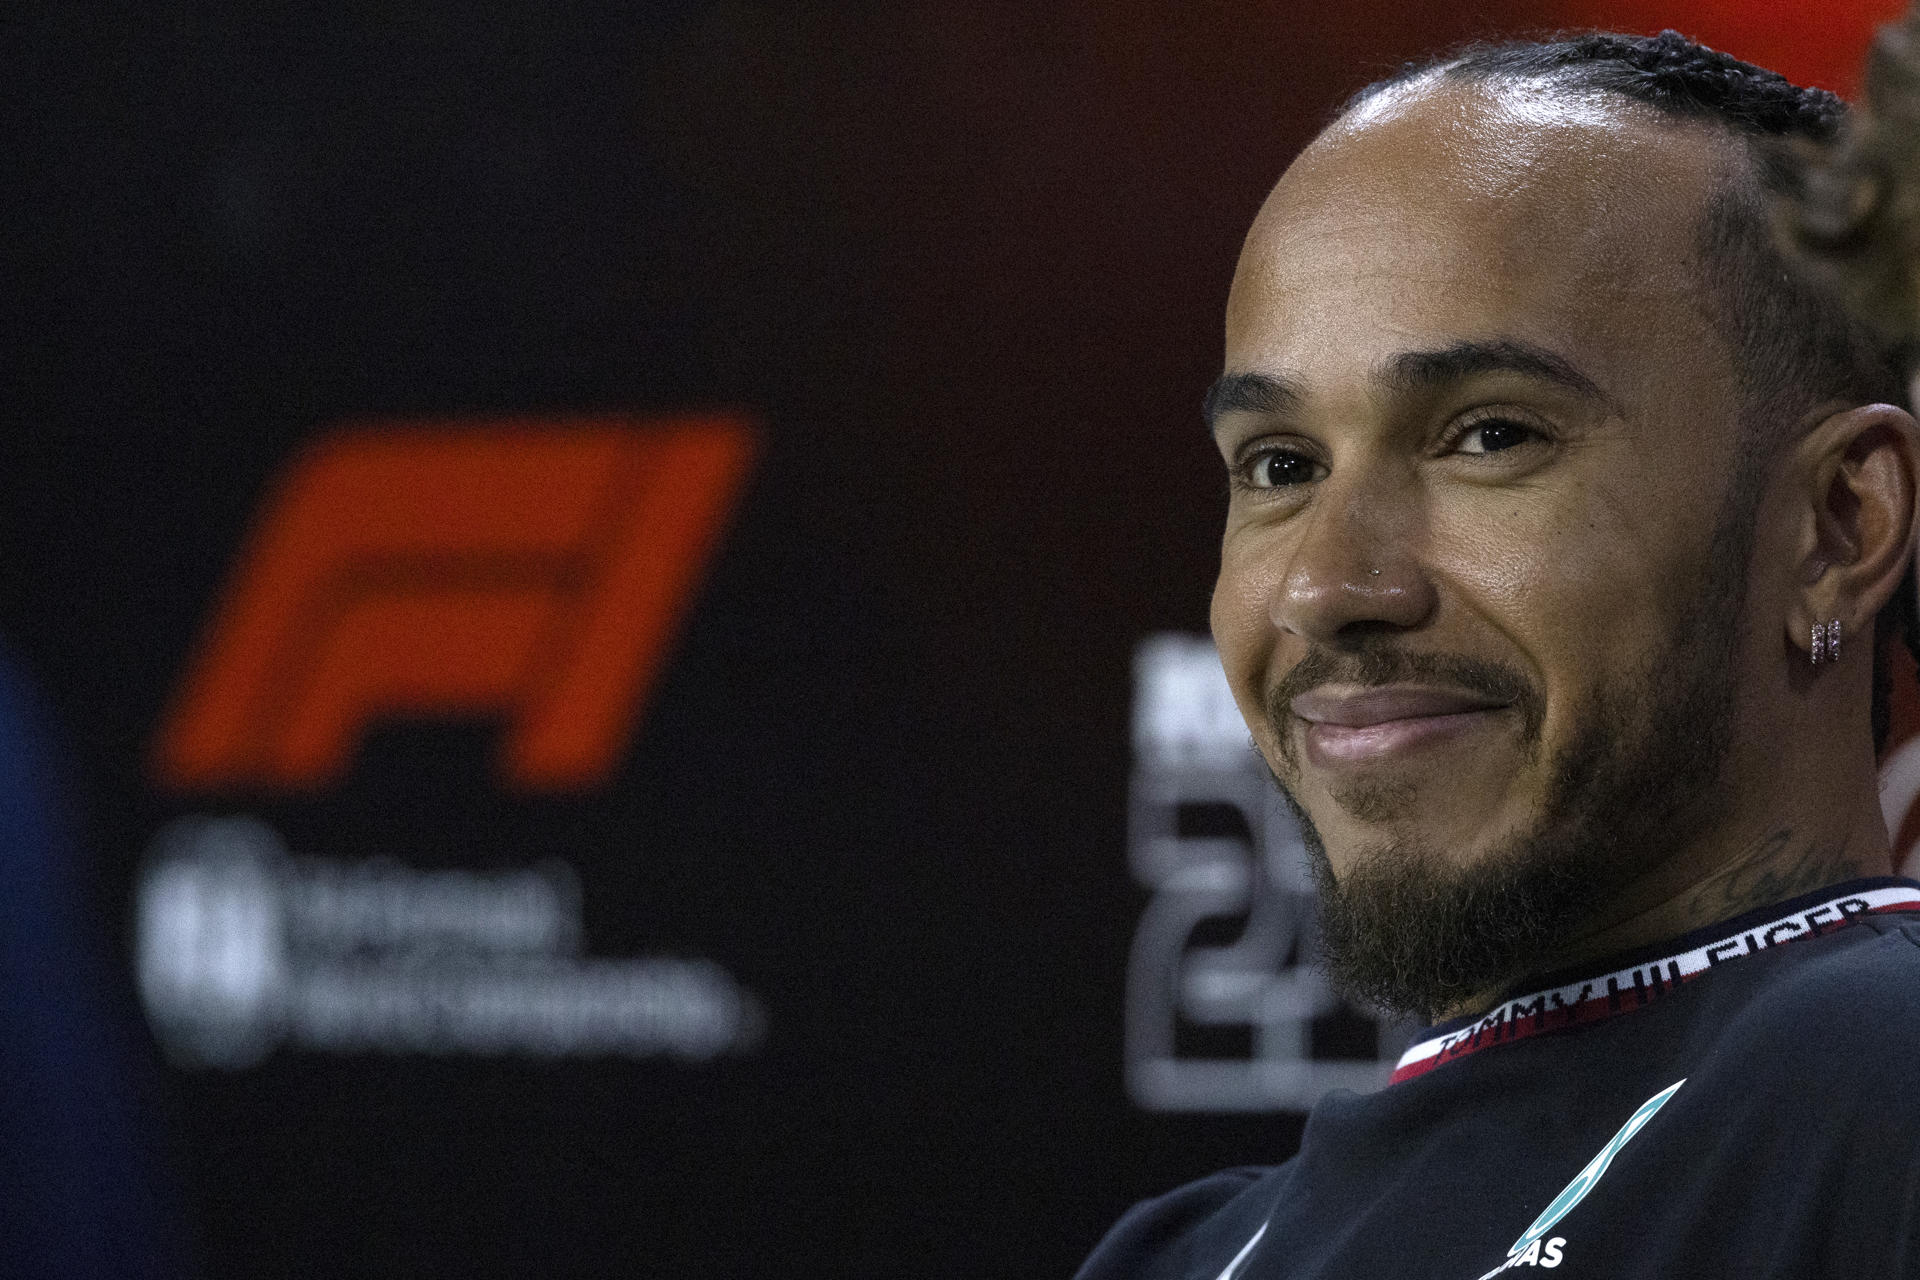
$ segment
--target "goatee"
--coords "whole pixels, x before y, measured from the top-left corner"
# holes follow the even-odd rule
[[[1319,831],[1276,773],[1282,794],[1298,818],[1320,895],[1322,960],[1335,987],[1351,1000],[1393,1014],[1435,1019],[1468,1009],[1476,998],[1496,998],[1505,985],[1538,973],[1628,884],[1721,816],[1717,783],[1733,737],[1733,681],[1754,520],[1746,485],[1738,480],[1712,540],[1702,579],[1672,603],[1670,628],[1645,663],[1592,694],[1573,738],[1552,756],[1538,819],[1465,864],[1410,834],[1351,852],[1336,877]],[[1305,685],[1333,679],[1379,684],[1416,675],[1438,675],[1466,688],[1497,694],[1518,710],[1523,749],[1537,751],[1541,706],[1530,685],[1516,672],[1456,657],[1406,654],[1391,646],[1392,637],[1375,632],[1353,651],[1317,650],[1304,659],[1268,702],[1269,725],[1291,773],[1299,767],[1291,754],[1291,696]],[[1385,803],[1362,786],[1334,799],[1347,808]]]

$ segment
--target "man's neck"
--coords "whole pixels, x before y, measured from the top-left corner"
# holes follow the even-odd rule
[[[1874,832],[1878,839],[1864,839],[1852,832],[1819,832],[1802,834],[1792,826],[1780,825],[1740,845],[1734,855],[1678,888],[1659,894],[1650,904],[1577,938],[1567,959],[1574,963],[1665,939],[1848,880],[1891,872],[1891,855],[1883,832]]]
[[[1726,864],[1688,890],[1675,905],[1675,918],[1686,922],[1678,931],[1722,920],[1857,877],[1890,873],[1891,856],[1883,839],[1863,857],[1849,846],[1858,842],[1830,838],[1824,844],[1817,836],[1796,841],[1793,829],[1783,827],[1750,844],[1740,857]]]
[[[1757,836],[1727,836],[1678,853],[1641,878],[1616,902],[1616,911],[1575,936],[1531,971],[1563,970],[1666,939],[1845,881],[1892,873],[1892,854],[1876,802],[1864,813],[1859,805],[1842,807],[1860,816],[1846,824],[1777,818]],[[1514,973],[1508,981],[1479,994],[1442,1016],[1476,1014],[1494,1006],[1505,994],[1509,985],[1528,976]]]

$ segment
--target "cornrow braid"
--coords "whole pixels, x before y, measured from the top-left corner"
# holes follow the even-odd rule
[[[1396,74],[1364,88],[1342,109],[1342,113],[1384,90],[1432,75],[1463,81],[1541,79],[1566,89],[1614,92],[1676,117],[1715,122],[1744,135],[1771,137],[1803,136],[1822,140],[1834,136],[1848,112],[1845,102],[1827,90],[1796,86],[1781,75],[1697,43],[1670,29],[1648,38],[1605,32],[1577,32],[1541,41],[1475,42],[1430,61],[1409,64]]]

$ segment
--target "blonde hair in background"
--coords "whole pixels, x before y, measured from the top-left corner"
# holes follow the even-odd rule
[[[1797,147],[1798,171],[1793,198],[1784,206],[1783,228],[1790,242],[1815,269],[1830,275],[1859,317],[1901,349],[1910,372],[1920,351],[1920,2],[1899,21],[1880,28],[1871,48],[1863,82],[1863,101],[1831,145]]]

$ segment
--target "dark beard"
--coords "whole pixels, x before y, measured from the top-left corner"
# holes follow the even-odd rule
[[[1753,503],[1738,480],[1711,542],[1702,584],[1675,603],[1672,628],[1638,677],[1617,682],[1595,695],[1576,736],[1552,760],[1540,821],[1464,868],[1416,840],[1398,840],[1359,852],[1344,875],[1336,877],[1317,828],[1284,785],[1281,793],[1298,818],[1320,895],[1322,957],[1333,983],[1347,998],[1391,1014],[1438,1018],[1478,996],[1537,971],[1597,909],[1723,814],[1717,783],[1733,737],[1733,674],[1753,536]],[[1399,656],[1376,652],[1322,660],[1381,682],[1398,677]],[[1452,666],[1463,687],[1490,690],[1522,678],[1442,658],[1437,674]],[[1275,739],[1290,744],[1291,672],[1268,711]],[[1521,695],[1514,700],[1537,746],[1540,706]]]

